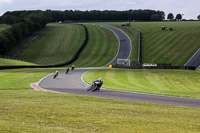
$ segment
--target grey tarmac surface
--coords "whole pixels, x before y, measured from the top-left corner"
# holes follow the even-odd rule
[[[118,52],[115,58],[107,65],[105,66],[117,64],[117,59],[128,59],[131,53],[131,41],[129,37],[124,32],[117,28],[109,25],[101,24],[100,26],[108,29],[112,31],[117,37],[119,41],[119,47]]]
[[[88,86],[90,85],[84,83],[81,78],[84,73],[92,69],[90,68],[88,69],[80,69],[70,70],[68,74],[65,74],[65,71],[59,72],[59,74],[56,79],[53,79],[53,74],[52,74],[41,80],[38,85],[44,89],[64,93],[81,95],[90,96],[94,96],[99,97],[116,99],[123,100],[139,102],[145,102],[161,104],[178,106],[195,107],[200,107],[200,99],[181,98],[177,97],[162,96],[158,95],[146,94],[129,92],[119,91],[106,89],[102,89],[99,91],[94,92],[88,91],[87,90]]]
[[[197,51],[189,60],[185,65],[186,66],[194,66],[198,68],[199,66],[200,68],[200,47]]]
[[[101,69],[99,68],[86,68],[84,69],[80,69],[70,70],[68,74],[65,74],[65,71],[59,72],[59,74],[56,79],[53,79],[53,74],[49,75],[45,77],[39,81],[38,86],[44,89],[58,92],[63,93],[82,95],[89,96],[95,96],[99,97],[117,99],[130,101],[143,102],[155,103],[169,105],[181,106],[194,107],[200,107],[200,99],[194,99],[184,98],[172,97],[155,95],[138,93],[119,91],[114,90],[102,89],[98,92],[99,91],[95,92],[87,91],[87,88],[90,86],[82,81],[82,76],[84,73],[93,69]],[[118,57],[119,58],[126,59],[130,55],[131,45],[130,47],[131,42],[130,42],[128,37],[129,36],[125,37],[126,35],[121,31],[111,26],[103,25],[103,27],[105,27],[113,31],[118,38],[120,43],[119,42],[120,47],[118,53],[115,58],[107,65],[111,64],[115,64]],[[121,41],[124,37],[126,41]]]

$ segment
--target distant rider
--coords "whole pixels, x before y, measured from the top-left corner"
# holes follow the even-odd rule
[[[74,70],[75,69],[75,65],[73,63],[71,70]]]
[[[66,75],[69,71],[69,66],[66,70]]]
[[[55,79],[58,75],[59,74],[57,70],[54,74],[53,79]]]

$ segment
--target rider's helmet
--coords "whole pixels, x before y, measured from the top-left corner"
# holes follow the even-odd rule
[[[102,81],[102,78],[99,78],[99,81]]]

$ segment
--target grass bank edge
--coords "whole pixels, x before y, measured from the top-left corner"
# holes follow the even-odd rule
[[[91,84],[93,80],[95,80],[101,77],[104,81],[103,88],[117,90],[134,92],[151,94],[162,95],[179,97],[194,98],[200,99],[200,80],[199,82],[200,76],[200,70],[193,71],[189,70],[165,70],[159,69],[153,70],[147,69],[149,70],[133,69],[135,70],[125,69],[118,69],[114,68],[110,69],[108,68],[104,68],[106,69],[98,69],[92,70],[88,72],[83,75],[83,79],[86,83]]]

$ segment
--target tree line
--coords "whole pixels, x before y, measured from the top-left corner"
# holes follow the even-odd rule
[[[66,21],[64,20],[73,21],[134,21],[132,20],[139,21],[159,21],[164,19],[165,18],[165,14],[163,11],[147,10],[131,10],[123,11],[107,10],[103,11],[95,10],[88,11],[70,10],[67,10],[63,11],[51,11],[54,23],[56,21]]]
[[[174,17],[173,13],[169,13],[167,17],[168,20],[176,20],[180,21],[182,18],[183,14],[177,14],[175,18]]]
[[[124,11],[106,10],[102,11],[98,10],[85,11],[75,10],[67,10],[63,11],[55,10],[47,10],[44,12],[48,12],[51,14],[52,18],[52,22],[63,21],[67,20],[70,21],[115,21],[133,21],[131,20],[140,21],[159,21],[164,19],[165,17],[165,13],[162,11],[150,10],[147,9],[143,10],[130,10]],[[37,12],[42,12],[40,11],[15,11],[11,12],[6,12],[0,19],[1,22],[3,23],[12,24],[17,22],[24,18],[24,16]]]
[[[37,10],[39,11],[22,11],[6,12],[0,19],[1,23],[12,25],[11,28],[9,28],[0,32],[0,55],[5,55],[14,47],[20,44],[20,42],[38,30],[42,29],[46,24],[52,21],[52,17],[50,12],[48,11],[41,11]]]
[[[173,21],[174,20],[178,20],[178,21],[182,20],[182,16],[185,14],[177,14],[175,18],[173,14],[174,13],[170,13],[167,15],[167,19]],[[199,16],[198,14],[197,19],[200,20],[200,15]]]

